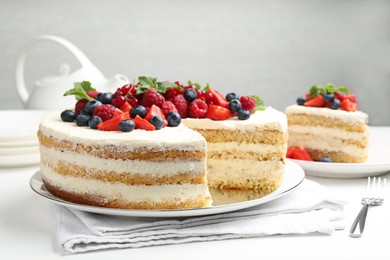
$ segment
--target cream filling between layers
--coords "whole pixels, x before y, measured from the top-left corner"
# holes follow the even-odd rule
[[[290,125],[287,131],[291,134],[308,134],[318,136],[323,136],[323,138],[328,138],[349,139],[359,141],[366,137],[368,137],[368,132],[363,133],[347,131],[344,130],[339,128],[328,128],[316,126]]]
[[[313,134],[307,135],[298,133],[296,134],[291,133],[289,137],[288,144],[290,146],[303,146],[309,149],[340,152],[353,156],[358,157],[363,157],[367,156],[368,152],[368,148],[364,149],[352,144],[344,143],[339,139],[333,139],[329,140],[329,139],[323,136],[311,135]]]
[[[122,173],[126,173],[153,174],[166,175],[182,173],[205,173],[205,161],[197,162],[199,161],[185,161],[181,160],[158,162],[135,160],[105,159],[86,154],[82,154],[73,152],[66,151],[62,152],[55,149],[46,147],[41,145],[40,148],[41,156],[41,160],[46,163],[50,163],[55,167],[58,162],[66,162],[84,167],[98,170]]]
[[[42,165],[41,171],[42,170],[44,177],[49,183],[69,192],[81,194],[90,194],[103,196],[108,200],[122,199],[128,201],[142,201],[147,200],[151,201],[174,200],[178,200],[185,201],[191,199],[199,199],[205,197],[211,197],[206,184],[192,184],[170,185],[146,186],[133,186],[120,183],[108,183],[96,180],[88,180],[81,178],[70,176],[63,176],[56,173],[50,168]]]
[[[227,177],[232,178],[240,178],[253,177],[266,176],[274,174],[278,169],[284,170],[285,164],[278,160],[257,161],[255,160],[230,160],[230,161],[218,159],[214,159],[210,158],[207,164],[209,169],[208,176],[214,179],[221,173],[228,173],[228,175],[225,174],[220,176],[222,179]],[[241,174],[245,173],[245,175]]]
[[[208,151],[228,151],[249,152],[255,152],[260,154],[271,153],[284,152],[285,148],[285,146],[279,146],[264,144],[241,143],[235,142],[223,142],[213,143],[209,142],[208,145]]]

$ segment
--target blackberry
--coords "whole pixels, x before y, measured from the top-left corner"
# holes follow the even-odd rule
[[[71,110],[65,110],[61,113],[61,117],[62,121],[67,122],[74,122],[74,121],[76,118],[75,112]]]

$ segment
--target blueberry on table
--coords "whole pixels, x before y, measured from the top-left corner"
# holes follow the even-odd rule
[[[330,157],[324,156],[326,157],[321,157],[319,161],[321,162],[332,163],[333,161]]]
[[[102,122],[103,122],[102,118],[101,118],[98,116],[92,116],[91,119],[90,119],[88,124],[90,128],[94,129],[98,129],[97,125]]]
[[[242,107],[242,106],[241,102],[237,99],[234,99],[230,101],[229,104],[229,109],[233,112],[238,112]]]
[[[164,122],[160,115],[155,115],[151,117],[149,121],[150,121],[150,123],[154,125],[156,130],[158,130],[162,128],[164,124]]]
[[[189,102],[191,102],[196,99],[197,95],[196,91],[194,90],[196,89],[190,88],[189,88],[185,90],[184,93],[184,98]]]
[[[237,115],[239,120],[246,120],[250,118],[250,111],[246,109],[241,109],[238,111],[238,115]]]
[[[135,118],[138,114],[141,118],[144,118],[146,115],[146,108],[144,106],[140,105],[135,105],[137,106],[132,107],[130,111],[130,114],[131,118]]]
[[[89,122],[89,121],[91,118],[91,116],[87,114],[81,113],[76,117],[76,122],[77,126],[88,126]]]
[[[239,95],[233,92],[231,92],[225,95],[227,96],[225,97],[227,101],[230,101],[235,99],[239,100]]]
[[[167,114],[166,118],[168,122],[168,126],[176,127],[176,126],[180,125],[181,121],[181,119],[180,115],[176,112],[174,112],[172,111]]]
[[[305,97],[301,96],[297,98],[296,103],[299,105],[304,105],[304,104],[307,100]]]
[[[71,110],[65,110],[61,113],[61,117],[62,121],[67,122],[73,122],[76,118],[75,112]]]
[[[135,123],[131,120],[122,120],[119,124],[119,129],[123,132],[131,132],[135,127]]]

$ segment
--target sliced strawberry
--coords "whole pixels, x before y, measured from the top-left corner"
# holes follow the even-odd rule
[[[149,110],[145,117],[143,118],[145,119],[149,122],[152,117],[156,115],[160,116],[163,119],[164,123],[164,128],[167,124],[168,126],[168,122],[165,116],[162,111],[158,106],[154,105],[152,105]]]
[[[308,100],[310,99],[310,93],[308,92],[304,95],[307,101]]]
[[[213,90],[214,89],[209,88],[208,91],[212,96],[213,104],[226,108],[228,108],[229,104],[229,103],[225,98],[223,95],[218,92]]]
[[[219,106],[210,104],[207,111],[207,118],[214,120],[225,120],[229,119],[230,115],[230,110],[226,108]]]
[[[338,99],[341,103],[344,99],[344,96],[346,95],[336,92],[334,94],[336,99]]]
[[[147,120],[143,118],[142,118],[138,115],[134,118],[135,128],[137,129],[141,129],[151,131],[155,130],[155,126],[152,124]]]
[[[358,104],[354,102],[353,102],[349,99],[344,99],[341,103],[340,108],[344,110],[349,112],[353,112],[358,110]]]
[[[125,112],[129,112],[131,110],[132,106],[126,101],[124,103],[120,108],[121,111]]]
[[[309,100],[304,103],[304,106],[315,107],[323,107],[325,104],[325,102],[322,95],[317,95],[317,96]]]
[[[293,155],[295,151],[297,148],[295,147],[288,147],[286,155],[286,159],[287,158],[293,159]]]
[[[115,117],[123,114],[124,112],[121,110],[117,108],[115,108],[115,110],[113,114],[113,117]]]
[[[313,161],[313,160],[309,154],[308,153],[305,147],[301,146],[299,147],[292,147],[288,148],[288,150],[286,156],[288,158],[300,160]]]
[[[100,123],[97,126],[99,130],[104,131],[118,131],[119,129],[119,123],[123,120],[130,119],[130,117],[129,113],[123,113],[122,111],[122,113],[118,115],[113,117],[110,119]]]
[[[350,94],[346,94],[344,95],[344,99],[348,99],[353,102],[356,103],[356,95],[351,93]]]

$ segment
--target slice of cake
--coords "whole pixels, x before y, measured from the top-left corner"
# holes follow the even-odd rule
[[[290,150],[296,147],[304,147],[312,159],[316,161],[356,163],[366,161],[368,154],[368,115],[360,111],[357,111],[356,95],[348,93],[348,89],[343,87],[335,88],[328,83],[323,87],[316,85],[311,88],[309,93],[304,96],[297,99],[298,105],[293,105],[286,108],[285,112],[288,119],[288,146]],[[292,154],[291,158],[297,159]]]
[[[187,126],[199,132],[206,138],[208,145],[207,159],[208,179],[210,187],[222,189],[254,189],[262,191],[266,194],[271,192],[277,188],[285,170],[285,157],[287,146],[287,120],[284,114],[268,106],[266,110],[258,111],[251,115],[249,119],[245,120],[232,119],[223,121],[215,121],[208,119],[184,119],[183,123]]]
[[[211,205],[211,200],[207,185],[206,172],[206,142],[200,134],[183,126],[175,127],[166,127],[158,131],[133,130],[132,132],[106,131],[100,131],[85,127],[79,127],[74,124],[63,122],[60,118],[60,112],[55,112],[43,120],[40,126],[38,134],[40,143],[41,163],[41,169],[46,189],[54,195],[65,200],[88,205],[127,209],[172,209],[204,207]]]

